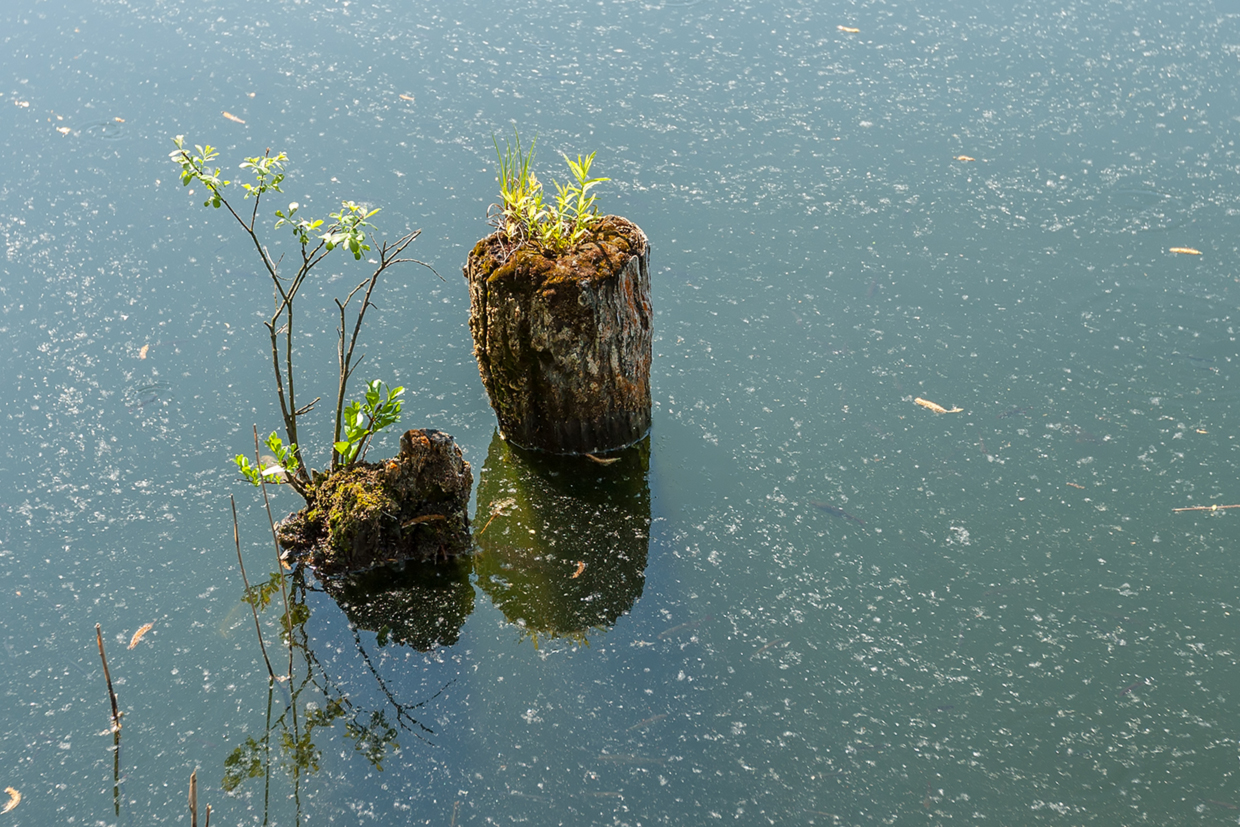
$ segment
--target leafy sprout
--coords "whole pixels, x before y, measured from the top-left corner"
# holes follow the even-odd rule
[[[590,169],[596,154],[578,155],[576,161],[562,154],[574,179],[564,184],[552,179],[556,194],[552,203],[545,203],[543,187],[533,170],[537,137],[524,148],[519,134],[514,128],[514,140],[501,149],[493,136],[497,156],[501,203],[493,206],[491,222],[506,235],[514,247],[529,241],[552,255],[560,255],[584,240],[599,215],[591,189],[611,179],[604,177],[590,177]]]

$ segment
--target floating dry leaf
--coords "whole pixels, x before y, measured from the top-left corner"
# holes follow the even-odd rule
[[[1169,252],[1190,255],[1202,255],[1201,251],[1194,248],[1186,247],[1171,247]]]
[[[125,121],[126,120],[120,117],[114,117],[114,121],[120,123],[124,123]]]
[[[931,401],[921,398],[915,398],[914,402],[918,405],[938,414],[953,413],[964,411],[959,407],[955,407],[951,409],[947,409],[940,405]]]
[[[964,155],[958,155],[960,156],[955,156],[955,160],[966,162],[971,162],[976,160],[975,158],[970,156]]]
[[[613,458],[601,458],[587,452],[584,456],[596,463],[603,465],[609,465],[619,461],[619,457]]]
[[[21,801],[22,797],[20,792],[11,787],[6,787],[5,791],[10,797],[9,802],[0,810],[0,814],[8,813],[16,807]]]
[[[849,27],[842,25],[838,25],[837,27],[839,31],[849,33],[859,33],[861,29],[853,27]]]
[[[153,628],[153,623],[147,623],[137,630],[132,637],[128,647],[130,650],[134,649],[145,634]]]
[[[246,121],[234,115],[227,111],[223,111],[222,114],[225,118],[236,123],[245,125]]]
[[[585,571],[586,565],[584,561],[579,561],[575,573],[571,575],[570,579],[576,579]]]
[[[489,510],[490,516],[486,524],[473,536],[478,537],[486,530],[496,517],[505,515],[518,504],[515,498],[503,498],[492,503]]]
[[[402,93],[399,96],[400,99],[405,100],[410,102],[414,102],[415,100],[414,96],[407,94]]]
[[[140,349],[138,359],[145,359],[150,347],[150,343],[146,344]]]

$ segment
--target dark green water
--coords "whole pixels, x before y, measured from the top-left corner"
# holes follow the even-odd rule
[[[192,3],[30,1],[0,32],[1,383],[0,542],[0,784],[23,794],[8,824],[163,824],[183,819],[190,770],[216,823],[547,824],[909,824],[1219,824],[1240,822],[1237,511],[1172,513],[1172,507],[1237,504],[1237,315],[1240,311],[1240,7],[1232,3],[687,3]],[[345,197],[381,205],[384,231],[425,230],[412,249],[447,279],[413,268],[384,283],[365,340],[365,373],[407,386],[405,425],[446,429],[466,449],[482,499],[526,491],[483,532],[473,569],[415,573],[333,594],[304,579],[293,685],[270,695],[236,566],[227,496],[235,494],[252,578],[274,569],[261,501],[229,471],[229,457],[277,423],[263,329],[268,289],[226,218],[185,193],[166,157],[177,134],[221,147],[229,166],[270,146],[292,156],[286,195],[323,214]],[[647,451],[618,467],[539,470],[499,443],[471,351],[462,265],[495,196],[491,134],[537,131],[545,180],[560,153],[598,152],[602,208],[638,222],[652,240],[655,424]],[[303,387],[330,394],[334,338],[330,298],[359,271],[342,266],[301,311]],[[93,624],[102,623],[123,718],[119,792]],[[917,396],[963,412],[939,416],[912,403]]]

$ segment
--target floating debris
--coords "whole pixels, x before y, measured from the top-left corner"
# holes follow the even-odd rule
[[[709,614],[697,620],[684,623],[665,630],[656,636],[660,641],[679,632],[694,629],[713,619],[712,615]]]
[[[21,803],[22,797],[20,792],[12,787],[6,787],[5,791],[10,797],[9,802],[0,810],[0,814],[8,813]]]
[[[1205,803],[1226,809],[1233,810],[1240,810],[1240,806],[1224,801],[1213,799],[1204,799]]]
[[[1202,255],[1201,251],[1190,247],[1172,247],[1168,250],[1173,253],[1198,256]]]
[[[751,660],[756,658],[765,652],[780,645],[787,646],[788,642],[782,639],[776,638],[763,646],[759,649],[751,656]]]
[[[839,31],[847,33],[859,33],[861,29],[853,27],[849,27],[842,25],[838,25],[837,27]]]
[[[621,764],[631,764],[635,765],[648,764],[655,764],[662,765],[666,763],[666,758],[657,758],[642,756],[634,754],[621,754],[603,753],[598,755],[596,760],[611,762]]]
[[[972,162],[976,160],[975,158],[970,156],[964,155],[958,155],[953,159],[962,162]]]
[[[840,508],[827,503],[814,501],[809,501],[808,504],[831,515],[855,522],[859,525],[865,525],[864,521],[860,519]]]
[[[140,641],[153,627],[154,623],[147,623],[137,630],[132,637],[128,647],[131,650],[135,648]]]
[[[638,729],[644,728],[667,717],[667,713],[663,714],[659,714],[642,720],[630,727],[626,731],[632,731]]]
[[[918,397],[913,400],[916,404],[938,414],[963,412],[963,408],[955,407],[951,409],[947,409],[931,401]]]
[[[57,127],[56,131],[63,135],[68,135],[72,130],[68,127]]]
[[[150,343],[146,344],[140,349],[138,359],[146,359],[149,350],[151,346]]]
[[[997,415],[998,420],[1018,416],[1023,416],[1028,417],[1032,408],[1026,407],[1014,406]]]
[[[583,456],[598,464],[605,465],[609,465],[619,461],[620,457],[610,458],[602,458],[590,453],[587,453]]]
[[[490,516],[486,524],[477,533],[475,537],[479,536],[486,530],[496,517],[501,516],[506,516],[517,504],[516,498],[502,498],[492,503],[490,507]]]
[[[244,125],[246,121],[234,115],[227,111],[223,111],[222,114],[224,118],[233,122]]]
[[[570,579],[576,579],[585,571],[586,565],[584,561],[579,561],[577,567],[576,571],[571,575]]]
[[[415,99],[413,95],[401,93],[399,96],[400,99],[405,100],[414,103]]]

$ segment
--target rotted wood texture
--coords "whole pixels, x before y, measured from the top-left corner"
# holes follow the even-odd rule
[[[608,215],[599,219],[587,240],[560,257],[551,258],[529,244],[516,246],[500,231],[477,243],[464,269],[471,293],[470,326],[481,376],[505,439],[522,448],[561,454],[596,453],[616,450],[637,442],[648,433],[651,421],[652,312],[650,299],[649,242],[639,227],[623,218]]]

